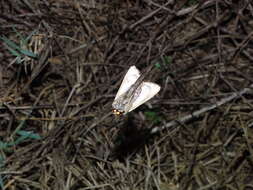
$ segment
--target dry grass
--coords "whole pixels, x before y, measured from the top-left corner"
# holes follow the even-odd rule
[[[253,65],[253,3],[249,0],[189,0],[175,1],[171,0],[115,1],[81,0],[69,1],[65,0],[21,1],[4,0],[0,2],[0,34],[2,38],[0,49],[0,102],[0,186],[4,189],[67,189],[71,190],[98,189],[128,190],[151,189],[163,190],[192,189],[253,189],[253,108],[252,103]],[[117,118],[110,114],[112,101],[123,76],[129,66],[135,65],[142,70],[155,63],[155,71],[147,78],[163,86],[161,92],[147,104],[121,118]],[[7,49],[6,38],[17,44],[16,53]],[[20,35],[26,37],[34,31],[26,43],[20,43]]]

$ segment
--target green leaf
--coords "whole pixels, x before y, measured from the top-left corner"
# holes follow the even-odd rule
[[[2,175],[0,175],[0,188],[3,190],[4,188],[4,181]]]
[[[168,65],[172,63],[172,57],[170,56],[162,56],[161,60],[163,61],[159,61],[155,63],[155,67],[161,70],[161,69],[165,69]]]
[[[2,39],[7,45],[13,49],[15,49],[19,50],[20,48],[17,44],[13,42],[4,36],[2,37],[0,37],[0,39]]]
[[[172,64],[172,57],[170,56],[163,56],[163,60],[166,65]]]
[[[34,139],[38,140],[41,139],[40,135],[37,134],[32,132],[23,130],[20,130],[16,133],[26,138]]]
[[[37,55],[32,52],[28,50],[23,49],[15,43],[10,40],[4,36],[2,37],[0,37],[0,39],[1,39],[6,43],[7,47],[12,54],[18,57],[19,55],[20,57],[22,53],[24,55],[27,56],[34,58],[37,58]],[[21,53],[20,55],[18,52],[18,51]]]
[[[157,114],[157,112],[151,111],[147,111],[143,113],[145,114],[144,115],[148,118],[147,119],[156,124],[161,122],[162,121],[162,117]]]
[[[145,114],[145,116],[151,118],[152,116],[152,119],[155,115],[156,117],[156,113],[152,111],[147,111],[143,114]]]
[[[24,142],[27,137],[25,136],[20,136],[22,137],[18,137],[14,142],[8,143],[11,144],[12,146],[17,145],[20,143]]]
[[[13,137],[15,135],[19,132],[17,131],[21,131],[19,130],[26,125],[26,120],[22,120],[12,134]]]
[[[0,167],[4,166],[3,165],[3,161],[5,160],[3,156],[1,154],[0,156]]]
[[[21,136],[19,137],[14,141],[10,142],[6,142],[0,141],[0,150],[5,150],[13,146],[17,145],[22,142],[26,140],[27,139],[34,139],[38,140],[42,138],[39,135],[32,132],[21,130],[19,130],[18,129],[17,134]],[[1,163],[1,158],[0,160],[0,165]]]
[[[200,2],[197,0],[189,0],[187,4],[189,5],[187,6],[190,6],[198,4]]]
[[[1,141],[0,142],[0,150],[6,149],[8,147],[8,143]]]
[[[28,50],[26,50],[20,49],[19,51],[23,54],[25,55],[33,58],[37,58],[37,55],[32,52]]]
[[[156,68],[161,69],[161,64],[160,63],[156,63],[155,66]]]
[[[21,54],[18,54],[20,53],[7,45],[7,47],[6,45],[7,49],[11,52],[11,54],[17,57],[21,57]]]

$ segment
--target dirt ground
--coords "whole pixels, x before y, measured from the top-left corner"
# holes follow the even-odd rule
[[[253,71],[253,2],[249,0],[127,0],[123,1],[75,0],[71,1],[65,0],[1,0],[0,5],[0,134],[0,189],[21,190],[25,189],[84,190],[92,189],[117,190],[210,190],[222,189],[237,190],[253,190],[253,107],[252,103]],[[126,115],[116,116],[112,114],[112,102],[126,72],[133,64],[143,72],[149,67],[154,69],[147,76],[145,80],[155,82],[161,86],[160,92],[152,99]]]

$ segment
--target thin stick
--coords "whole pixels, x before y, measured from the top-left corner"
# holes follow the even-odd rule
[[[251,84],[249,88],[245,88],[238,92],[235,92],[233,93],[229,96],[222,99],[214,104],[211,105],[206,107],[202,108],[201,109],[196,111],[191,114],[190,114],[178,119],[179,120],[174,120],[168,123],[161,127],[156,127],[151,130],[151,134],[157,133],[158,132],[166,128],[170,128],[171,127],[176,126],[180,123],[184,123],[190,121],[191,119],[199,117],[202,114],[206,112],[214,109],[220,106],[221,106],[226,103],[231,101],[232,100],[240,97],[245,94],[250,92],[252,89],[250,88],[253,88],[253,84]]]

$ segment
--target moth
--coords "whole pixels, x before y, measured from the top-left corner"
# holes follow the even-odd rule
[[[143,82],[144,77],[140,73],[140,72],[135,66],[131,66],[124,77],[124,78],[118,91],[112,104],[113,110],[113,114],[118,115],[126,114],[127,113],[132,111],[149,100],[159,92],[161,87],[157,84],[150,82]]]

